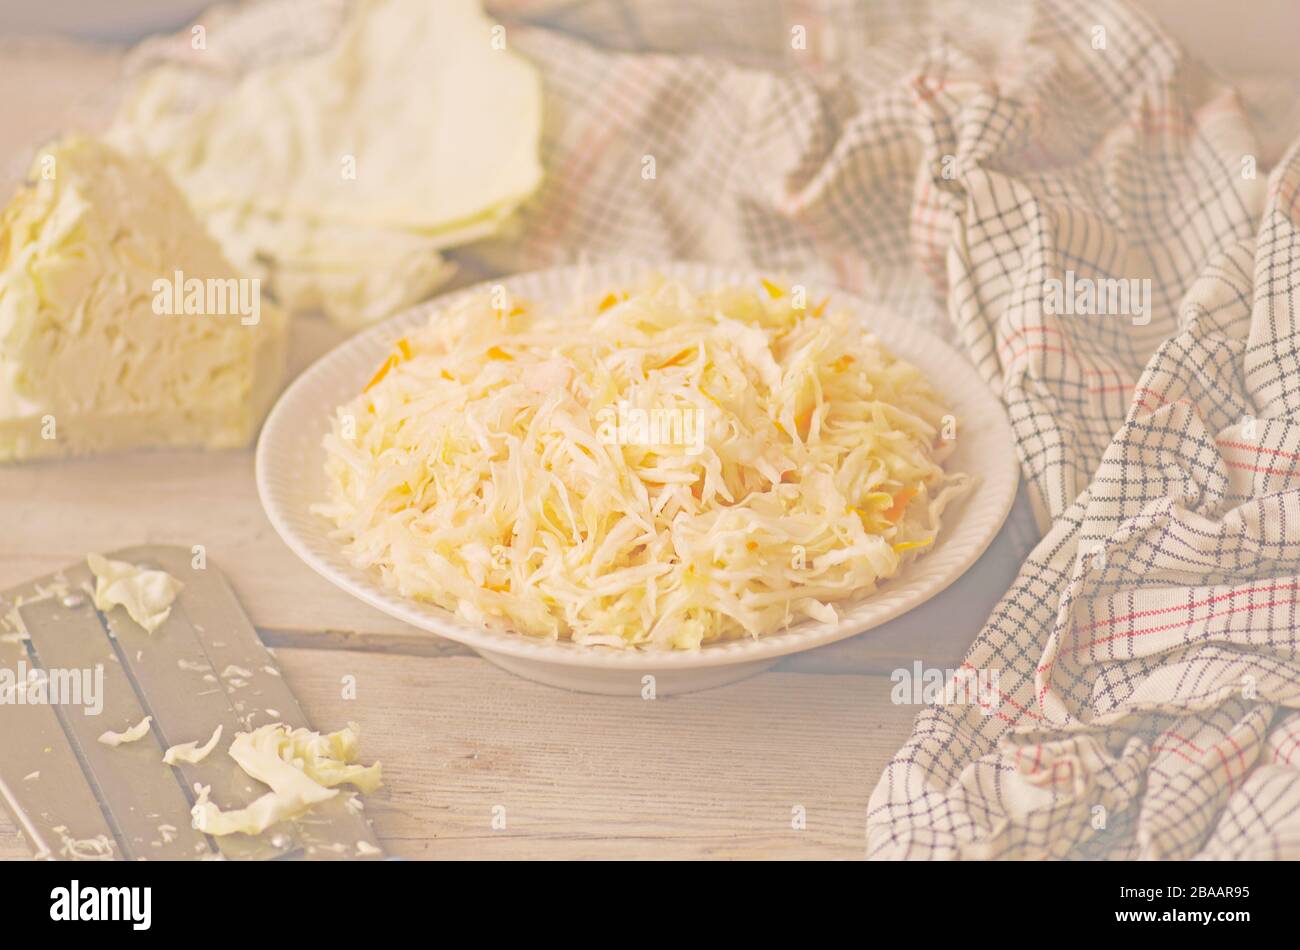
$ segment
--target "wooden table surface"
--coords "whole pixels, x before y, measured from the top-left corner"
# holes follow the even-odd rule
[[[363,756],[384,763],[386,787],[368,800],[367,810],[390,853],[409,858],[581,858],[614,857],[853,858],[863,856],[866,802],[885,764],[907,735],[918,707],[891,703],[889,671],[914,664],[953,668],[1024,555],[1035,529],[1022,498],[1010,524],[975,569],[932,603],[866,635],[781,661],[774,669],[738,684],[701,693],[647,700],[577,694],[531,683],[499,670],[463,647],[400,623],[338,591],[297,560],[271,529],[255,496],[252,452],[143,452],[0,468],[0,590],[83,559],[86,553],[145,543],[204,544],[210,564],[226,574],[317,729],[336,728],[351,719],[361,724]],[[13,68],[0,77],[0,102],[26,104],[0,132],[0,165],[28,144],[33,131],[57,125],[58,106],[113,68],[113,56],[96,52],[64,61],[45,55],[44,70],[58,70],[62,85]],[[300,369],[343,337],[319,319],[299,318],[293,326],[292,370]],[[7,815],[0,811],[0,858],[27,858],[29,851]],[[343,699],[340,681],[346,675],[357,677],[356,699]],[[67,79],[73,66],[83,69],[79,86]],[[792,817],[801,808],[807,827],[796,830]],[[505,828],[493,825],[503,806]]]

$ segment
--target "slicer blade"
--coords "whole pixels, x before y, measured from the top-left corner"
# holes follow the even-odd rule
[[[38,857],[82,859],[325,859],[382,857],[384,851],[347,789],[294,820],[282,822],[257,835],[206,836],[192,829],[190,813],[197,784],[210,787],[211,800],[224,809],[246,806],[268,790],[245,774],[225,752],[236,733],[279,721],[292,728],[309,726],[305,714],[222,574],[181,547],[143,546],[114,551],[107,557],[166,571],[184,585],[164,623],[150,635],[119,606],[101,614],[92,602],[94,578],[84,562],[0,595],[0,670],[39,670],[47,678],[99,677],[93,712],[82,695],[80,704],[0,704],[0,794]],[[220,724],[222,741],[202,762],[172,766],[161,761],[166,747],[188,741],[205,742]],[[137,741],[112,747],[98,740],[106,731],[120,732],[150,716],[149,731]]]

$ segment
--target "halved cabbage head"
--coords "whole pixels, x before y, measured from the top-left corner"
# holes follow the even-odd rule
[[[0,461],[143,446],[194,445],[217,448],[245,445],[252,438],[276,390],[283,368],[286,326],[283,314],[261,297],[258,282],[241,277],[200,224],[164,171],[146,159],[128,158],[96,139],[74,135],[46,147],[36,158],[30,176],[0,217]]]

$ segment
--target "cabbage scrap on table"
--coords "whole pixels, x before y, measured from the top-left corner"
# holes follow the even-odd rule
[[[955,419],[918,368],[894,357],[847,312],[770,283],[703,292],[657,277],[644,286],[614,291],[564,313],[481,294],[398,341],[365,390],[339,409],[325,441],[329,499],[314,509],[332,521],[353,565],[376,571],[387,589],[446,608],[467,621],[536,636],[609,646],[690,649],[715,641],[769,634],[806,619],[834,624],[839,604],[865,596],[933,546],[945,507],[969,487],[968,477],[942,467],[954,444]]]

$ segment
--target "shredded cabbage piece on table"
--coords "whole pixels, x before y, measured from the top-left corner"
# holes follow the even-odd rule
[[[443,607],[470,622],[531,635],[605,646],[695,649],[709,642],[772,633],[804,619],[835,623],[838,604],[862,598],[932,546],[944,507],[970,487],[967,475],[946,472],[941,463],[955,445],[956,421],[919,369],[892,356],[851,314],[770,282],[699,293],[678,282],[656,278],[637,288],[617,290],[561,312],[484,292],[398,341],[363,392],[338,409],[325,442],[329,500],[314,509],[332,521],[353,565],[377,571],[387,589]]]

